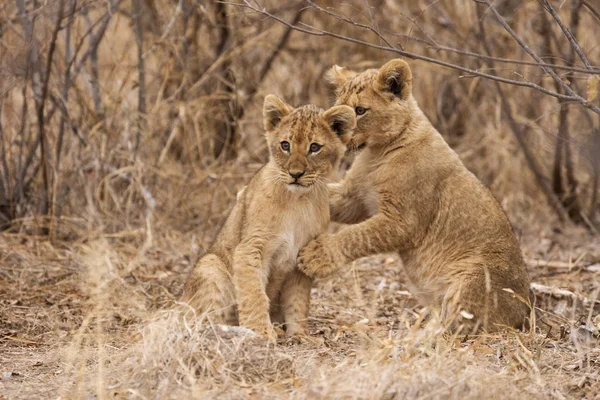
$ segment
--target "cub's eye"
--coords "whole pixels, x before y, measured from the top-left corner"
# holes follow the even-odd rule
[[[367,110],[366,108],[359,106],[355,108],[355,110],[356,114],[360,116],[361,115],[365,114]]]
[[[290,148],[290,146],[289,142],[285,141],[282,141],[280,144],[282,150],[286,152],[289,152]]]
[[[312,143],[309,148],[309,153],[315,153],[319,151],[322,147],[323,146],[317,143]]]

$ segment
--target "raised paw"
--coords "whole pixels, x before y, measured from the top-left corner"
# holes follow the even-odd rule
[[[329,246],[325,245],[328,235],[322,235],[311,242],[300,251],[298,258],[298,268],[311,278],[322,278],[331,274],[335,269],[337,264],[334,255]]]

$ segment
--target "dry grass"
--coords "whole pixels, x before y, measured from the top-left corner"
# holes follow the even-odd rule
[[[293,33],[262,80],[261,69],[285,31],[282,27],[262,18],[243,16],[240,9],[228,8],[232,39],[224,53],[215,50],[219,35],[213,2],[199,8],[184,0],[184,13],[176,14],[177,1],[145,0],[146,115],[138,115],[137,50],[127,1],[112,18],[98,52],[101,111],[95,106],[89,62],[74,82],[67,104],[76,135],[68,123],[59,168],[51,168],[53,205],[48,216],[40,216],[43,180],[34,170],[40,158],[36,152],[27,174],[34,176],[18,205],[0,191],[0,214],[16,218],[8,224],[1,219],[0,250],[0,398],[362,398],[597,398],[600,392],[599,281],[600,241],[585,228],[559,223],[539,191],[500,108],[500,101],[491,83],[420,62],[412,62],[415,95],[423,109],[468,166],[490,188],[511,219],[528,260],[544,260],[529,265],[533,281],[547,287],[569,289],[577,299],[554,292],[538,295],[538,323],[533,331],[462,338],[444,335],[432,311],[425,309],[413,299],[399,260],[393,254],[364,258],[314,288],[309,325],[312,340],[295,341],[282,339],[272,348],[246,330],[182,321],[171,311],[191,266],[212,240],[238,190],[267,157],[262,135],[260,108],[264,94],[275,93],[296,105],[312,102],[326,107],[331,99],[322,75],[332,63],[360,68],[380,65],[389,55],[352,44]],[[0,168],[10,189],[17,185],[20,147],[36,144],[36,124],[31,86],[24,72],[26,51],[13,4],[0,6],[0,41],[0,123],[8,170]],[[381,30],[424,37],[411,18],[443,44],[467,49],[476,23],[475,2],[445,0],[436,3],[408,1],[370,1],[383,10],[375,18]],[[550,177],[559,110],[556,100],[528,90],[505,86],[516,119],[528,127],[527,140],[545,174]],[[588,211],[592,174],[591,128],[582,108],[572,107],[569,121],[579,192]],[[512,26],[541,52],[538,3],[501,1]],[[582,13],[580,41],[595,65],[600,59],[600,26],[590,13]],[[499,26],[486,21],[497,56],[527,59]],[[376,42],[377,37],[309,10],[301,20]],[[237,104],[245,106],[243,116],[233,118],[238,138],[233,154],[217,154],[230,118],[228,111]],[[42,55],[47,53],[54,8],[46,5],[38,10],[36,36]],[[408,49],[478,68],[486,68],[481,62],[429,49],[418,42],[397,38]],[[50,86],[51,94],[60,96],[66,45],[61,31]],[[61,112],[48,105],[46,131],[51,150],[57,146]],[[341,6],[348,15],[369,22],[363,1]],[[531,80],[552,88],[551,82],[531,66],[517,69]],[[107,1],[86,1],[92,22],[104,13]],[[73,44],[78,42],[88,28],[80,13],[73,24]],[[272,4],[289,21],[295,16],[297,3]],[[584,89],[586,77],[576,74],[572,85]],[[513,66],[497,65],[501,75],[513,75]],[[134,152],[138,123],[142,127],[139,151]],[[25,119],[21,119],[24,100],[28,101]],[[559,34],[556,48],[566,44]],[[236,82],[224,72],[231,68]],[[568,8],[560,10],[568,21]],[[50,152],[52,166],[57,154]]]
[[[584,307],[568,299],[538,296],[538,304],[546,313],[534,333],[511,332],[464,339],[444,335],[434,315],[425,321],[426,310],[417,304],[408,292],[398,260],[391,254],[360,260],[339,276],[318,283],[314,291],[310,322],[311,340],[298,341],[282,339],[273,347],[243,328],[214,326],[182,320],[170,308],[189,266],[180,255],[181,247],[191,250],[175,238],[157,237],[157,244],[140,251],[121,244],[121,240],[99,240],[65,249],[19,235],[3,235],[0,246],[3,257],[1,318],[3,322],[1,335],[2,393],[8,398],[54,397],[71,398],[91,397],[194,398],[279,398],[293,396],[299,398],[477,398],[562,397],[594,398],[600,388],[597,307]],[[535,281],[549,286],[566,288],[590,298],[598,297],[597,272],[587,272],[576,267],[570,270],[538,267],[531,270]],[[526,256],[567,259],[569,255],[589,253],[580,264],[589,265],[590,256],[598,257],[597,247],[579,247],[580,230],[566,235],[549,234],[547,241],[526,249]],[[527,234],[524,241],[538,239],[537,233]],[[587,329],[580,328],[580,321],[587,324]]]

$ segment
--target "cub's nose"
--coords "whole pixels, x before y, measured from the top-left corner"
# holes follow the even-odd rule
[[[289,171],[288,171],[291,177],[296,181],[305,174],[305,171],[295,171],[291,170]]]

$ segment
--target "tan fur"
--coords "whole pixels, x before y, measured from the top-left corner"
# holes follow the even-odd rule
[[[329,222],[329,195],[326,184],[328,176],[338,164],[356,124],[354,111],[346,106],[337,106],[325,111],[313,106],[306,106],[294,109],[275,96],[269,95],[264,100],[264,121],[270,154],[270,160],[237,195],[237,202],[211,249],[199,260],[185,286],[183,300],[199,313],[207,313],[213,323],[241,324],[273,340],[277,337],[270,319],[284,323],[288,335],[304,334],[308,314],[311,280],[295,267],[298,250],[324,230]],[[312,142],[323,145],[318,152],[309,153]],[[281,141],[287,141],[290,145],[289,151],[283,151]],[[297,180],[291,175],[303,173]]]
[[[402,60],[392,60],[379,69],[368,70],[359,74],[335,66],[330,73],[329,79],[336,85],[337,104],[369,109],[364,115],[358,116],[357,128],[350,145],[355,148],[364,148],[341,183],[329,185],[331,198],[330,203],[332,220],[353,225],[347,227],[335,234],[323,234],[300,251],[299,268],[312,277],[325,277],[355,259],[377,253],[396,251],[401,257],[407,273],[423,299],[430,304],[441,305],[445,317],[454,317],[460,312],[478,326],[490,331],[502,325],[521,327],[529,315],[529,280],[517,239],[505,214],[491,194],[464,165],[422,113],[411,93],[412,75],[409,66]]]

